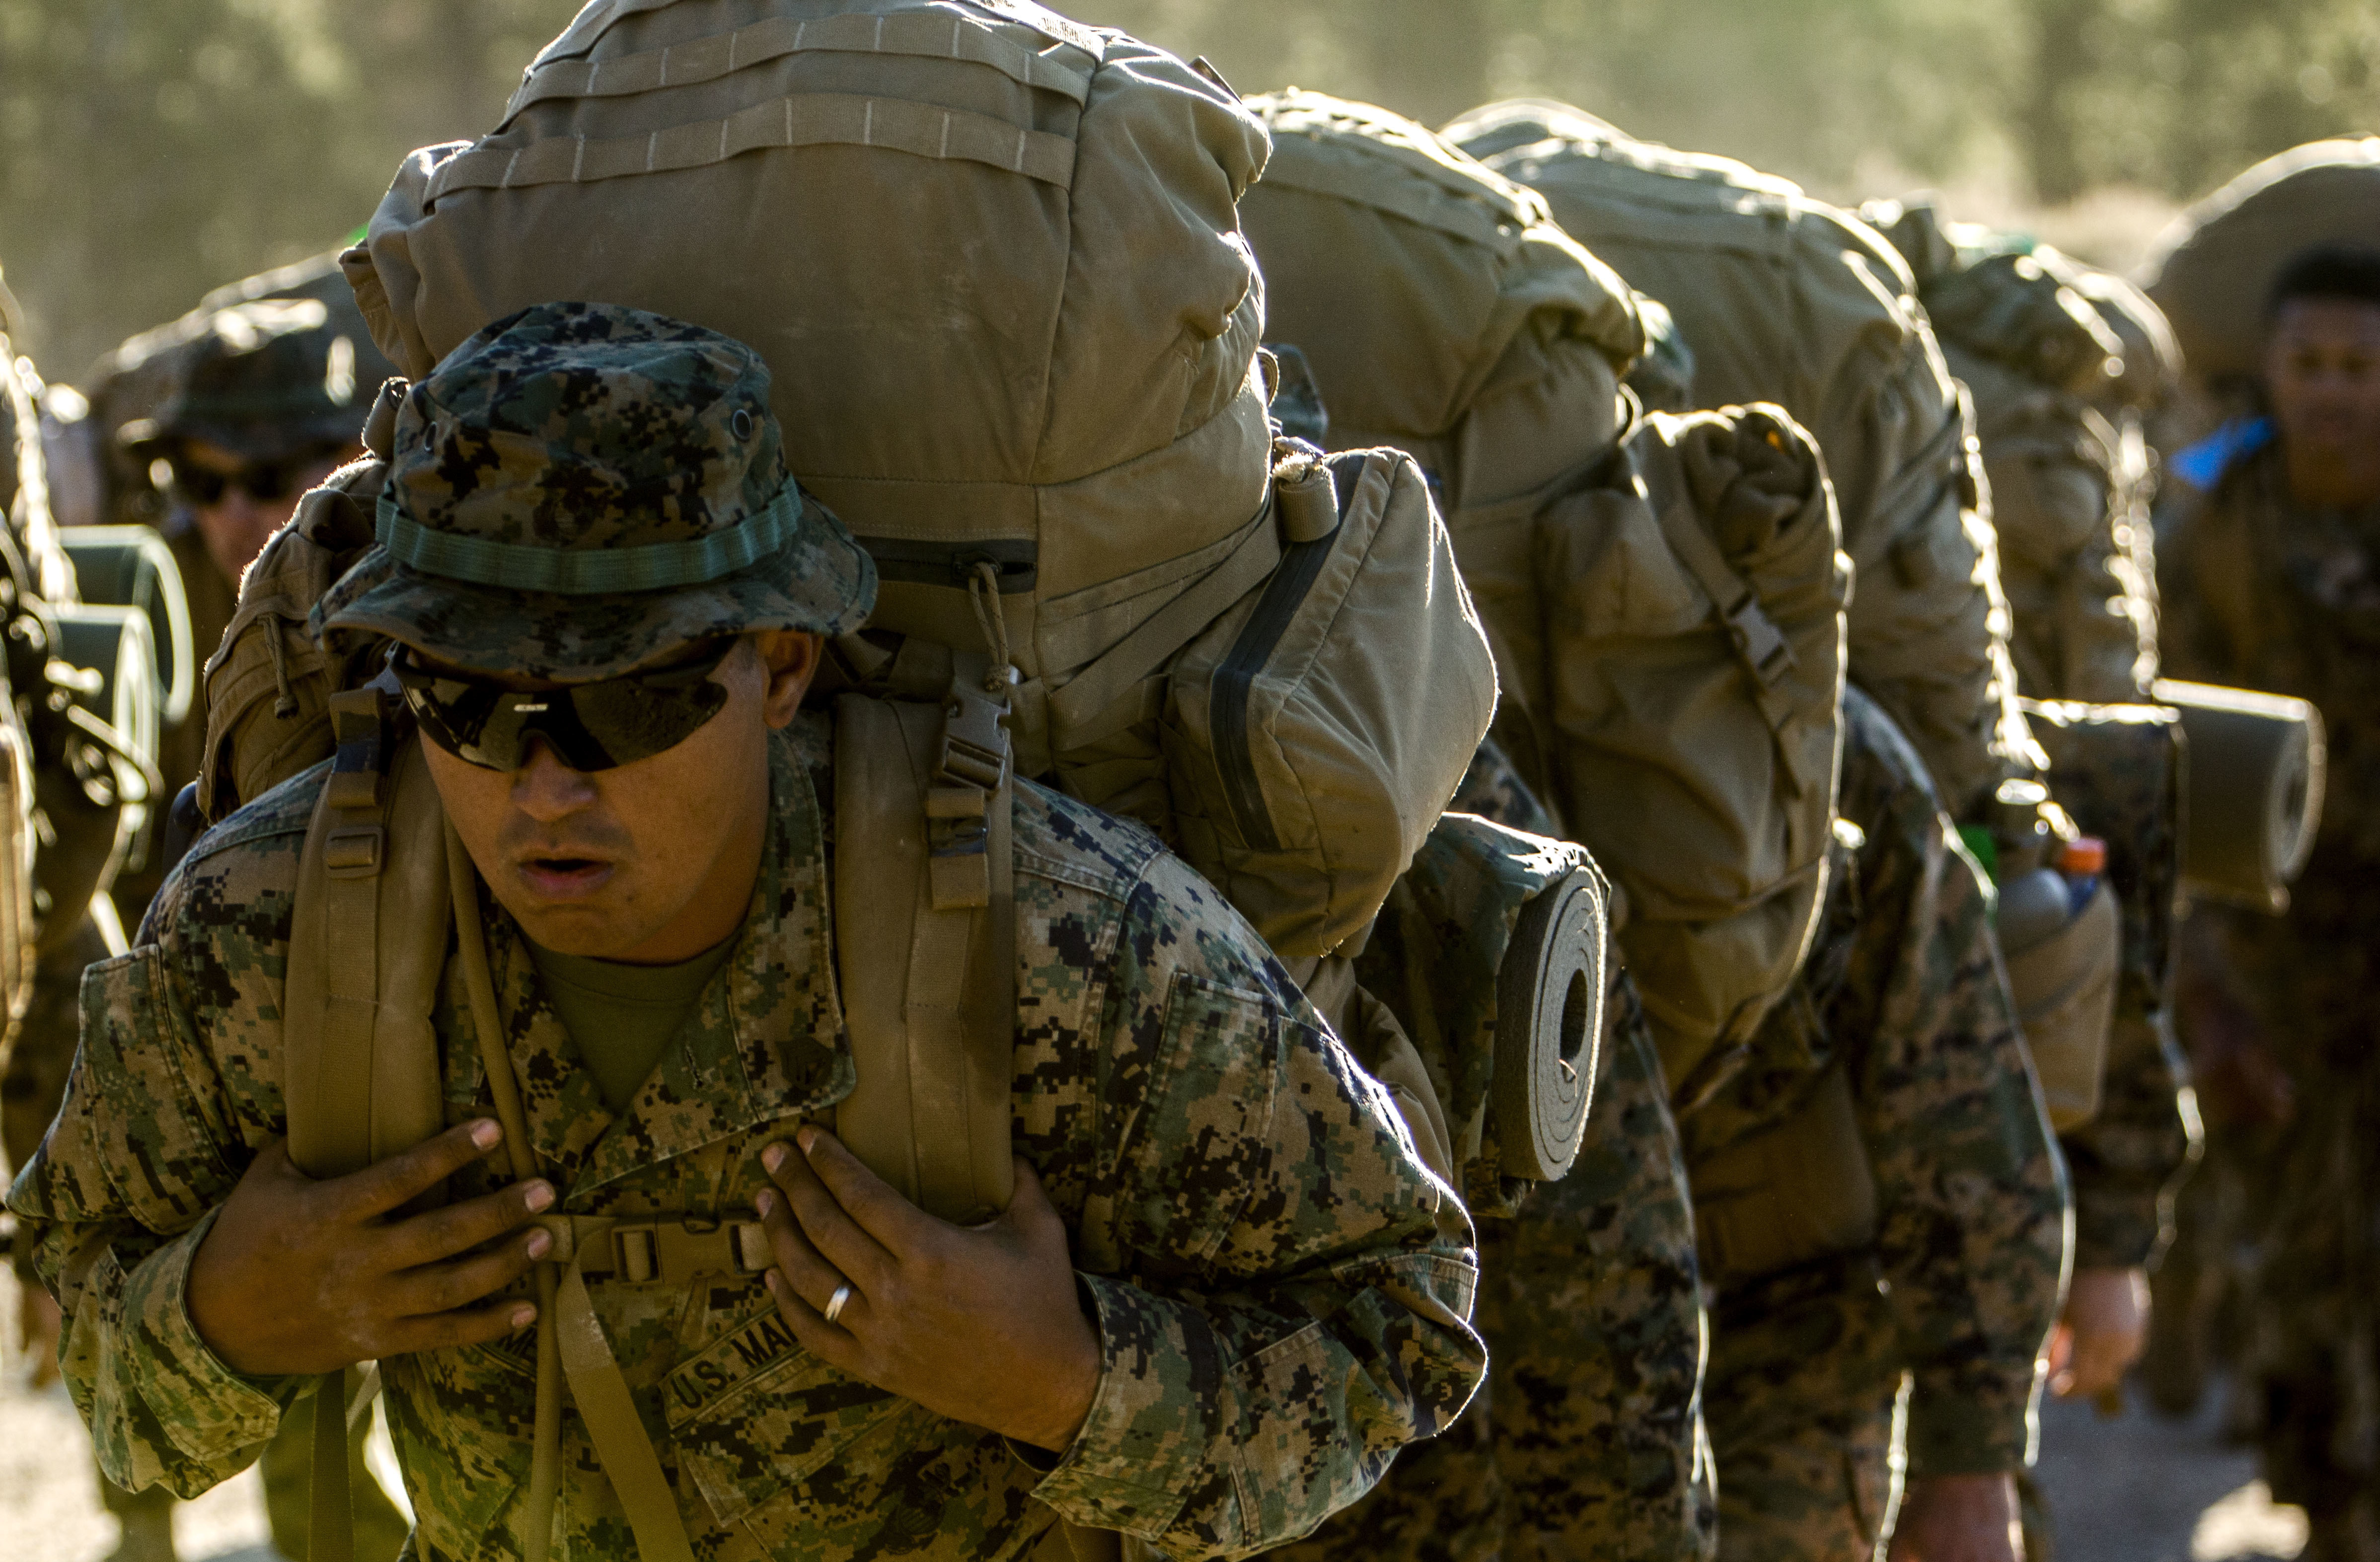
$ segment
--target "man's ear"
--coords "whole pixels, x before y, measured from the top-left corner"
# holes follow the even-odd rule
[[[763,718],[771,729],[783,729],[792,722],[822,661],[823,638],[815,633],[778,630],[759,632],[753,636],[754,646],[769,676],[763,697]]]

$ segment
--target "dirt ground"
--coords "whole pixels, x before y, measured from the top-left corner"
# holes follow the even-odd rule
[[[2058,1519],[2058,1562],[2282,1562],[2297,1556],[2304,1543],[2302,1517],[2293,1509],[2272,1508],[2255,1476],[2252,1454],[2221,1438],[2219,1401],[2187,1424],[2163,1421],[2136,1409],[2119,1421],[2104,1422],[2088,1407],[2046,1405],[2039,1481]],[[0,1374],[0,1562],[99,1562],[114,1546],[114,1526],[97,1502],[89,1454],[79,1423],[62,1388],[28,1392],[21,1360],[11,1354]],[[178,1546],[186,1562],[276,1562],[267,1537],[260,1484],[252,1471],[178,1510]],[[14,1286],[0,1278],[0,1340],[16,1338]],[[374,1453],[391,1478],[384,1442]]]

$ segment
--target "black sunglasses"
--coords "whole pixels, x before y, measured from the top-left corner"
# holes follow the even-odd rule
[[[391,651],[390,665],[420,731],[441,748],[474,766],[506,772],[524,767],[532,736],[545,739],[568,769],[588,773],[630,764],[677,745],[708,722],[727,703],[728,690],[710,677],[739,643],[732,636],[679,663],[598,682],[523,692],[467,676],[422,670],[402,648]]]
[[[306,487],[305,476],[318,462],[316,458],[307,457],[267,463],[252,463],[227,473],[194,464],[183,456],[167,458],[176,490],[194,504],[204,508],[220,503],[229,489],[237,488],[260,503],[277,502]]]

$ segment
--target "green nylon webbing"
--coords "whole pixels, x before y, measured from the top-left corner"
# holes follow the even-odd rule
[[[574,550],[565,547],[504,543],[432,529],[402,514],[390,491],[382,493],[377,509],[376,539],[393,559],[424,573],[482,585],[565,595],[592,595],[671,588],[708,583],[760,562],[793,539],[801,530],[809,508],[796,482],[789,480],[766,508],[701,538],[630,547]]]

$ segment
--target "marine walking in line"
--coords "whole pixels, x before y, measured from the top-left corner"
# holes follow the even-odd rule
[[[382,634],[453,837],[459,944],[433,1007],[439,1132],[362,1173],[315,1182],[291,1166],[278,1017],[309,818],[341,783],[317,769],[235,815],[196,847],[152,913],[140,945],[90,977],[84,1048],[56,1128],[11,1198],[69,1313],[63,1361],[112,1477],[195,1495],[247,1463],[306,1384],[379,1357],[425,1556],[609,1555],[873,1555],[899,1534],[973,1556],[1023,1555],[1072,1527],[1125,1532],[1178,1555],[1236,1554],[1297,1534],[1365,1490],[1397,1445],[1450,1423],[1477,1379],[1468,1220],[1361,1073],[1236,915],[1140,830],[1027,785],[1018,790],[1014,1203],[993,1226],[965,1230],[924,1216],[827,1132],[855,1074],[832,968],[833,859],[817,773],[856,759],[800,713],[821,643],[865,616],[876,579],[867,557],[785,471],[764,369],[747,348],[710,333],[617,308],[552,306],[497,323],[405,394],[390,443],[386,538],[322,603],[321,632]],[[607,1344],[590,1379],[564,1346],[581,1411],[541,1449],[536,1318],[572,1305]],[[673,584],[570,589],[569,574],[614,560]],[[560,1302],[513,1289],[540,1262],[565,1265]],[[600,1418],[588,1381],[658,1407]],[[787,523],[783,540],[748,563],[748,529]],[[157,1104],[138,1125],[112,1107],[132,1090]],[[444,1186],[443,1207],[389,1219]]]

